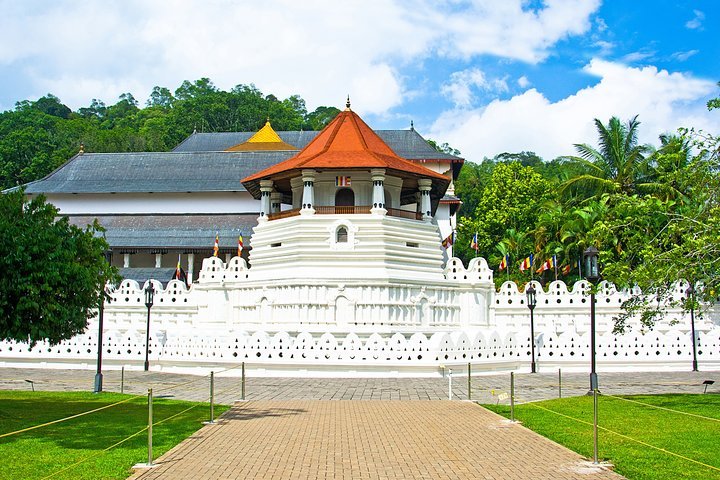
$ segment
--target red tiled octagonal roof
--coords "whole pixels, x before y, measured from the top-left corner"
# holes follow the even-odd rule
[[[284,178],[293,173],[298,173],[304,169],[336,169],[383,168],[397,175],[418,178],[430,178],[435,183],[445,184],[443,190],[450,183],[448,178],[425,167],[401,158],[353,111],[347,109],[342,112],[329,124],[302,150],[296,155],[282,162],[244,178],[242,182],[250,192],[255,191],[254,185],[262,179]]]

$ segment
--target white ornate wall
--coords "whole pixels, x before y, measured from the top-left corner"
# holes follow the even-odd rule
[[[492,273],[483,259],[474,259],[466,270],[457,258],[449,261],[444,271],[444,279],[434,282],[331,281],[321,282],[294,280],[274,283],[255,281],[240,257],[226,264],[215,258],[205,259],[199,282],[189,289],[174,280],[164,290],[159,282],[153,284],[158,291],[151,313],[150,368],[171,371],[202,371],[246,361],[253,375],[438,375],[440,365],[473,363],[475,372],[503,369],[528,369],[530,360],[529,315],[524,296],[513,282],[505,282],[497,293],[492,286]],[[597,338],[598,370],[640,369],[689,369],[692,356],[689,317],[678,309],[668,308],[667,317],[648,332],[635,325],[627,335],[612,335],[612,318],[632,292],[619,292],[605,282],[597,295]],[[536,283],[538,304],[535,310],[536,351],[540,371],[559,368],[587,370],[589,362],[589,297],[585,294],[586,282],[578,282],[569,289],[561,282],[554,282],[543,289]],[[105,308],[104,368],[143,368],[147,314],[142,286],[133,281],[123,281]],[[43,342],[30,349],[26,344],[0,343],[0,361],[6,365],[93,368],[97,351],[97,321],[91,321],[86,333],[52,348]],[[720,316],[716,307],[696,315],[700,369],[720,368]],[[686,284],[678,283],[675,296],[683,296]]]

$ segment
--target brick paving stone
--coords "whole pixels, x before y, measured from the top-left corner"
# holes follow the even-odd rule
[[[130,478],[134,480],[170,479],[175,480],[206,478],[217,479],[361,478],[374,479],[550,479],[619,479],[623,477],[603,468],[587,469],[588,463],[577,454],[470,402],[446,401],[366,401],[296,400],[282,401],[262,400],[238,403],[214,425],[205,426],[193,436],[158,459],[156,468],[139,470]]]

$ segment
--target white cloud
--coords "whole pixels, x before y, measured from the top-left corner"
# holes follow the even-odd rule
[[[531,83],[527,77],[525,76],[521,76],[517,81],[518,86],[524,89],[528,87]]]
[[[682,62],[699,53],[699,50],[695,49],[691,50],[682,52],[676,52],[671,55],[671,58],[678,61]]]
[[[455,105],[459,107],[468,107],[473,103],[474,97],[473,90],[477,89],[489,92],[504,92],[508,91],[508,86],[505,79],[494,79],[488,80],[480,69],[476,68],[466,70],[452,73],[450,77],[450,81],[441,86],[441,93],[450,98]]]
[[[583,89],[568,97],[553,103],[534,88],[507,100],[496,100],[481,109],[457,109],[444,112],[431,128],[429,136],[447,142],[462,152],[465,158],[476,162],[503,152],[534,151],[547,160],[563,155],[574,154],[573,143],[596,144],[597,135],[593,123],[594,117],[606,122],[613,115],[625,121],[639,113],[640,127],[640,142],[657,144],[657,135],[666,132],[672,132],[682,126],[701,128],[711,132],[720,132],[720,118],[715,112],[706,112],[705,103],[707,96],[715,93],[714,81],[697,79],[682,73],[672,73],[652,67],[637,68],[595,59],[583,69],[600,79],[597,84]]]
[[[703,21],[705,19],[705,15],[702,11],[698,10],[693,10],[694,17],[690,20],[685,23],[686,28],[691,29],[701,29]]]
[[[622,57],[621,61],[625,63],[634,63],[642,61],[653,57],[655,54],[654,52],[644,51],[639,51],[633,52],[627,54]]]
[[[228,0],[173,0],[150,2],[143,0],[60,0],[50,3],[39,0],[0,1],[0,68],[21,72],[37,97],[51,91],[74,109],[85,105],[94,97],[113,104],[119,94],[130,90],[141,102],[155,84],[175,89],[183,80],[210,77],[219,88],[228,89],[237,84],[254,82],[259,89],[283,97],[299,93],[311,109],[318,105],[343,105],[347,93],[357,99],[356,108],[360,113],[382,113],[402,102],[408,93],[400,72],[403,66],[437,56],[466,58],[486,54],[537,63],[547,56],[557,41],[589,30],[591,14],[599,8],[599,0],[547,0],[541,7],[530,11],[523,0],[436,3],[429,0],[378,0],[371,2],[329,2],[321,0],[269,0],[265,2],[232,2]]]

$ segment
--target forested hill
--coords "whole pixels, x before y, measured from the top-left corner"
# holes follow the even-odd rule
[[[130,93],[123,94],[113,106],[94,99],[89,106],[73,111],[51,93],[35,101],[19,101],[14,110],[0,113],[0,188],[4,189],[29,182],[43,177],[61,165],[79,151],[80,143],[89,152],[168,151],[195,130],[200,132],[257,131],[269,117],[275,130],[319,130],[340,112],[336,107],[320,107],[308,113],[304,100],[297,95],[281,100],[271,94],[265,95],[253,85],[239,85],[228,91],[219,90],[207,77],[193,82],[185,81],[173,93],[166,87],[154,87],[145,106],[140,106]]]

